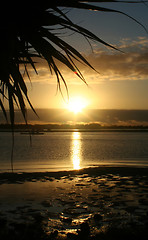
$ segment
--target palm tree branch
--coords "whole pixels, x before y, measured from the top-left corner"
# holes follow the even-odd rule
[[[32,110],[36,113],[28,97],[27,87],[23,76],[19,68],[21,64],[24,64],[25,72],[30,80],[31,80],[28,69],[28,65],[32,67],[36,74],[38,74],[35,58],[45,59],[48,63],[51,74],[54,72],[57,78],[58,86],[62,93],[60,82],[62,80],[68,93],[67,84],[58,66],[57,62],[60,62],[66,66],[86,83],[86,82],[81,72],[75,62],[77,61],[86,65],[96,71],[92,65],[76,49],[65,41],[59,36],[63,29],[80,34],[88,40],[95,41],[113,49],[120,51],[120,50],[103,40],[87,29],[79,25],[72,22],[62,8],[64,7],[66,10],[71,8],[96,11],[100,12],[115,13],[121,14],[131,19],[141,26],[147,32],[145,26],[136,19],[126,13],[118,10],[100,6],[99,3],[146,3],[148,1],[140,1],[100,0],[56,0],[52,1],[44,1],[42,4],[37,2],[35,6],[30,5],[30,6],[25,5],[20,11],[16,10],[12,4],[13,9],[7,8],[8,12],[9,25],[5,21],[0,28],[1,30],[1,67],[0,76],[1,86],[0,93],[2,97],[8,99],[9,103],[10,117],[12,127],[14,123],[14,103],[18,105],[18,103],[26,122],[26,114],[25,99],[28,102]],[[3,102],[0,99],[0,106],[5,116],[6,114]],[[56,29],[57,33],[54,33]],[[5,89],[7,90],[5,94]]]
[[[6,120],[7,123],[8,121],[7,114],[5,108],[1,99],[0,100],[0,106],[4,115],[4,116]]]
[[[80,62],[80,60],[82,60],[81,64],[83,62],[87,65],[94,70],[95,70],[93,66],[80,54],[77,50],[67,43],[58,37],[51,33],[46,29],[42,29],[42,31],[48,39],[58,46],[67,53],[68,51],[70,55],[70,53],[72,53],[75,55],[72,55],[76,60]]]
[[[131,19],[140,25],[141,25],[141,26],[148,34],[148,32],[146,28],[143,24],[133,17],[121,11],[113,9],[101,7],[92,5],[85,3],[83,3],[84,1],[83,2],[81,1],[70,0],[68,4],[67,3],[67,1],[57,1],[59,2],[59,6],[63,7],[67,7],[67,5],[69,6],[68,7],[80,9],[99,11],[108,12],[118,13],[124,15],[129,18]],[[118,2],[116,1],[108,1],[111,2]],[[99,3],[101,1],[94,1]],[[141,2],[142,4],[142,1],[139,1],[139,3]],[[90,1],[86,1],[84,2],[88,2]],[[129,2],[127,3],[132,3],[130,2]],[[104,2],[103,0],[102,2]],[[137,2],[138,4],[138,1]]]

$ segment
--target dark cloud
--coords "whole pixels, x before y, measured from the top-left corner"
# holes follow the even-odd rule
[[[122,40],[120,45],[117,47],[121,50],[125,52],[124,53],[113,50],[104,50],[95,48],[93,53],[86,56],[83,52],[82,54],[100,74],[99,76],[95,71],[84,65],[77,62],[77,65],[83,74],[87,81],[91,81],[93,78],[92,84],[101,80],[99,79],[118,80],[137,80],[141,79],[145,80],[148,76],[148,39],[140,36],[137,40],[133,41],[129,39]],[[45,81],[49,80],[55,82],[55,77],[51,76],[49,68],[45,61],[38,61],[37,65],[36,63],[39,75],[35,75],[34,70],[29,67],[29,71],[32,81]],[[58,65],[62,73],[65,78],[65,80],[69,80],[73,82],[78,78],[74,78],[75,75],[68,68],[62,64],[58,62]],[[96,81],[93,80],[96,78]]]
[[[106,76],[108,75],[109,76],[115,80],[116,80],[117,77],[126,80],[124,79],[129,79],[132,77],[133,80],[138,80],[136,79],[148,77],[148,39],[147,41],[147,45],[145,45],[145,41],[143,45],[142,46],[142,42],[139,39],[139,43],[138,41],[133,45],[132,43],[126,46],[121,45],[120,49],[124,51],[124,53],[113,51],[115,52],[100,52],[102,53],[96,51],[94,55],[92,54],[88,56],[88,59],[95,68],[100,71],[100,73]]]

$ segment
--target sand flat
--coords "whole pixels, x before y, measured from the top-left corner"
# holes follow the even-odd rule
[[[117,167],[102,167],[96,168],[84,169],[77,171],[50,173],[28,173],[16,174],[6,173],[0,174],[0,221],[5,222],[4,229],[8,232],[13,229],[15,235],[19,233],[18,225],[23,224],[28,226],[32,226],[38,223],[46,236],[50,237],[51,233],[58,231],[58,237],[62,233],[62,237],[66,239],[68,232],[71,232],[77,236],[82,223],[87,222],[89,225],[91,230],[91,234],[98,234],[102,231],[114,228],[121,229],[125,228],[128,229],[132,227],[136,231],[147,226],[148,222],[148,169],[144,168],[129,168],[125,167],[121,168]]]

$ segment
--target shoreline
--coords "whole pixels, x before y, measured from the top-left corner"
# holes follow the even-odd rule
[[[23,135],[42,135],[47,133],[58,132],[80,132],[85,133],[90,132],[94,133],[92,132],[109,132],[114,133],[118,132],[133,133],[148,133],[148,127],[144,128],[136,128],[132,127],[130,128],[124,127],[126,128],[111,128],[93,129],[80,129],[76,128],[72,129],[54,129],[46,130],[42,129],[38,131],[34,130],[36,131],[30,130],[32,131],[21,129],[14,129],[13,132],[15,133],[19,133]],[[10,129],[0,129],[0,133],[6,133],[10,132],[11,134],[12,130]]]
[[[20,173],[0,173],[0,238],[10,240],[14,239],[17,240],[24,236],[24,239],[41,240],[39,239],[52,240],[109,240],[107,239],[115,240],[132,239],[137,240],[141,239],[143,240],[147,239],[148,229],[148,168],[128,167],[104,167],[82,169],[80,170],[52,172]]]
[[[66,176],[77,176],[86,174],[89,176],[98,176],[104,174],[118,174],[126,176],[132,175],[130,176],[143,175],[148,175],[148,166],[138,167],[140,166],[107,166],[103,165],[103,166],[96,167],[92,167],[84,168],[77,170],[73,170],[55,171],[35,172],[0,172],[0,184],[5,180],[9,182],[9,181],[13,180],[25,182],[23,181],[30,181],[33,179],[32,178],[37,180],[40,181],[40,179],[46,179],[46,180],[51,177],[56,178],[60,178]]]

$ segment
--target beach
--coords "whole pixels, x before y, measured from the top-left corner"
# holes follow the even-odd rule
[[[0,173],[0,239],[47,239],[125,239],[127,236],[130,239],[147,239],[148,229],[148,169],[135,167],[114,167],[103,166],[95,168],[91,168],[69,171],[26,173]]]

